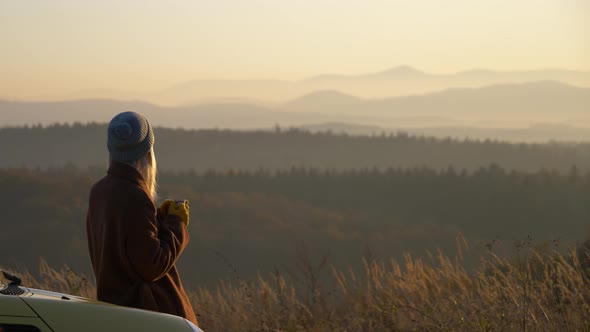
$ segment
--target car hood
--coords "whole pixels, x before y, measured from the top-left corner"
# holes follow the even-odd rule
[[[50,326],[52,330],[62,332],[75,331],[98,332],[111,331],[115,332],[120,331],[192,331],[184,319],[180,317],[166,314],[114,305],[76,296],[30,288],[20,287],[27,291],[19,297],[24,301]]]
[[[66,300],[78,302],[82,302],[98,304],[105,305],[113,305],[103,302],[101,302],[86,298],[67,294],[37,289],[19,286],[26,292],[20,296],[23,298],[34,298],[38,299],[61,300]]]

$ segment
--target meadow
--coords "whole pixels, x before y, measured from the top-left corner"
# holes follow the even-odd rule
[[[208,331],[590,331],[590,241],[570,251],[533,247],[525,241],[513,244],[518,248],[518,255],[509,259],[496,256],[492,245],[476,270],[470,272],[463,264],[464,255],[469,255],[469,245],[463,237],[457,236],[457,256],[450,257],[440,252],[430,253],[427,258],[415,258],[407,253],[402,261],[373,259],[369,257],[363,260],[364,269],[361,273],[335,268],[324,259],[314,260],[305,249],[298,250],[296,271],[276,270],[272,273],[247,281],[239,279],[239,271],[234,271],[236,279],[231,282],[220,280],[216,286],[187,289],[202,328]],[[66,266],[57,269],[42,259],[38,271],[21,270],[15,272],[24,278],[24,285],[95,298],[95,288],[91,278],[73,271]]]

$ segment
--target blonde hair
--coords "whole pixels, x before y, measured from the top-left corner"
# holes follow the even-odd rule
[[[157,199],[157,165],[155,155],[153,149],[150,149],[146,155],[142,158],[136,161],[134,166],[139,172],[143,177],[148,189],[148,193],[151,199],[155,202]]]
[[[145,156],[137,160],[124,163],[136,168],[141,175],[146,185],[148,190],[148,194],[154,203],[157,199],[157,165],[155,155],[152,147]],[[109,165],[112,161],[109,155]]]

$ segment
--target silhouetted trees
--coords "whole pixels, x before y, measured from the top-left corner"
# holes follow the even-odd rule
[[[450,166],[471,171],[496,163],[505,169],[536,172],[542,169],[553,169],[563,173],[568,172],[573,164],[581,171],[590,171],[590,144],[511,144],[492,140],[442,139],[420,136],[412,136],[406,133],[354,136],[326,132],[312,133],[297,129],[288,129],[278,127],[272,131],[190,130],[156,128],[156,153],[161,168],[169,170],[183,170],[194,169],[198,171],[238,169],[252,171],[262,168],[272,170],[288,170],[295,167],[341,170],[371,168],[375,167],[383,171],[389,167],[412,168],[425,166],[437,170],[446,169]],[[45,127],[39,126],[0,129],[0,167],[37,167],[62,166],[69,162],[81,167],[106,165],[107,155],[105,139],[107,125],[94,123],[86,124],[70,124],[57,124]]]

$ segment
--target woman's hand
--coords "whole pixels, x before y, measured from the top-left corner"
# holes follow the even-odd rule
[[[175,201],[171,199],[166,199],[161,205],[158,209],[158,213],[159,212],[161,216],[165,218],[168,215],[170,206],[176,203],[175,202]]]
[[[160,212],[164,218],[168,215],[175,215],[181,218],[181,219],[186,226],[190,225],[189,224],[189,213],[190,215],[189,206],[189,200],[183,200],[175,201],[170,199],[166,199],[162,204],[159,209]]]

